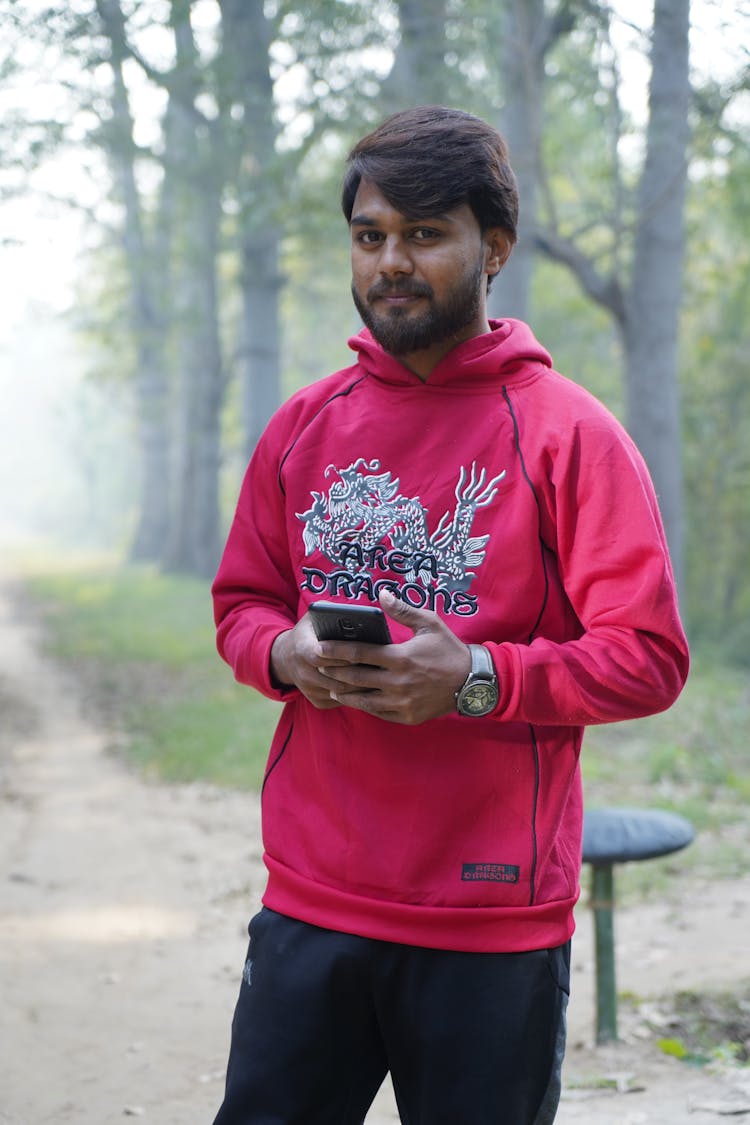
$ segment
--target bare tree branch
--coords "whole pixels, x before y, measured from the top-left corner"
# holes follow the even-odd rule
[[[574,242],[549,229],[537,228],[534,232],[534,244],[537,249],[551,259],[567,266],[576,277],[584,290],[592,299],[610,311],[621,327],[626,324],[626,307],[625,298],[618,278],[610,274],[605,274],[598,270],[592,258],[584,253]]]

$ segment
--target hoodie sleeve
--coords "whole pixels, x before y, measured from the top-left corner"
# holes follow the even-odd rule
[[[222,558],[212,588],[218,652],[233,670],[237,681],[254,687],[270,698],[284,700],[296,693],[295,689],[279,687],[270,677],[270,655],[273,642],[280,633],[293,627],[297,621],[298,594],[291,570],[286,534],[284,497],[279,478],[277,443],[273,440],[276,426],[272,423],[259,443],[247,469]]]
[[[580,636],[560,644],[536,635],[527,644],[489,643],[499,677],[500,695],[497,718],[539,724],[589,725],[640,717],[667,709],[679,695],[688,673],[688,648],[678,611],[675,585],[657,502],[645,463],[628,435],[613,418],[600,418],[575,427],[571,439],[545,457],[550,469],[531,487],[536,491],[542,543],[555,556],[559,577],[582,631]]]

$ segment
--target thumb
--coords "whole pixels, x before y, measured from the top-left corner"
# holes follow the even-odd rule
[[[393,620],[407,627],[415,633],[432,631],[440,619],[430,610],[419,609],[409,605],[402,601],[389,590],[382,590],[379,594],[379,603],[384,612]]]

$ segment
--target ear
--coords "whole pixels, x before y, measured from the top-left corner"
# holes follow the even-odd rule
[[[484,235],[486,249],[485,258],[485,272],[490,276],[494,276],[499,273],[510,255],[513,247],[513,241],[507,231],[503,228],[489,228]]]

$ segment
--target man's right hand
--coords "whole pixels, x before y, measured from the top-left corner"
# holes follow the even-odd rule
[[[278,685],[294,685],[317,709],[333,709],[343,705],[331,698],[331,679],[319,670],[320,649],[309,615],[305,614],[293,628],[280,634],[274,642],[271,651],[271,672]]]

